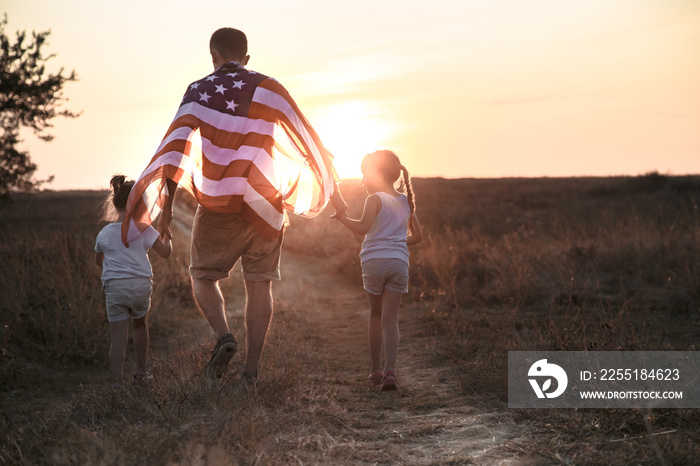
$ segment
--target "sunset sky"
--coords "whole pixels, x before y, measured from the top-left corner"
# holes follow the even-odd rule
[[[673,174],[700,173],[700,0],[543,0],[377,1],[333,2],[316,0],[194,1],[0,0],[0,11],[8,13],[7,31],[52,29],[46,52],[56,54],[49,67],[76,71],[80,81],[65,85],[66,108],[84,113],[77,119],[54,119],[54,142],[41,142],[28,132],[23,134],[40,178],[55,174],[54,189],[106,188],[111,174],[123,173],[135,179],[147,165],[172,119],[187,85],[213,71],[207,43],[213,30],[226,25],[244,30],[248,36],[251,59],[247,68],[275,77],[288,89],[333,154],[342,177],[358,176],[361,156],[378,148],[394,149],[413,176],[458,177],[636,175],[655,170]]]

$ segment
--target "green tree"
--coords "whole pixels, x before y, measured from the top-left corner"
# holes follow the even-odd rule
[[[29,153],[18,149],[18,144],[22,142],[19,136],[21,127],[31,128],[36,136],[45,141],[50,141],[54,137],[44,131],[52,126],[50,120],[58,116],[74,118],[80,115],[59,108],[64,99],[61,91],[65,83],[78,80],[74,71],[65,76],[63,68],[56,74],[46,73],[45,63],[55,55],[43,56],[42,49],[50,32],[32,32],[30,39],[25,31],[17,32],[14,43],[9,39],[5,30],[8,22],[7,13],[0,23],[0,198],[5,197],[14,192],[31,190],[46,182],[50,182],[53,177],[46,180],[36,180],[33,175],[38,166],[30,161]]]

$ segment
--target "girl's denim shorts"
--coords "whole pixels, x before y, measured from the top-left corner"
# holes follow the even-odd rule
[[[373,295],[381,295],[384,289],[404,294],[408,292],[409,266],[405,261],[399,259],[389,258],[377,258],[370,259],[362,263],[362,272],[364,288],[367,292]]]
[[[152,287],[152,282],[151,278],[138,277],[140,278],[109,279],[102,285],[106,296],[106,309],[109,322],[115,322],[131,318],[136,319],[144,317],[150,308]]]

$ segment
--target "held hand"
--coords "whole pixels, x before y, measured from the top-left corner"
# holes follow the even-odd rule
[[[348,207],[345,203],[337,205],[335,203],[333,206],[335,209],[335,213],[330,217],[332,218],[336,218],[336,220],[338,216],[347,216]]]
[[[340,217],[347,217],[347,207],[344,211],[340,211],[336,210],[335,213],[330,216],[331,219],[340,220]]]
[[[171,229],[171,225],[173,216],[172,210],[168,209],[163,209],[161,216],[160,225],[160,229],[163,235],[171,240],[173,238]]]
[[[165,179],[167,192],[167,196],[161,214],[160,227],[161,225],[161,232],[170,239],[172,239],[171,225],[173,217],[173,205],[178,184],[173,180],[169,178]]]
[[[336,211],[336,215],[341,214],[339,215],[347,216],[348,205],[345,202],[341,195],[339,190],[335,189],[337,190],[332,194],[331,199],[331,203]],[[336,217],[331,217],[334,218]]]
[[[171,244],[173,239],[172,235],[172,231],[169,227],[167,231],[164,230],[159,237],[164,244]]]

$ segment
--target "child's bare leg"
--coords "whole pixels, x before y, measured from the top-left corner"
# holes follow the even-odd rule
[[[147,320],[147,315],[137,319],[133,319],[133,338],[136,366],[135,373],[142,374],[146,374],[146,365],[149,343],[149,336]]]
[[[368,293],[370,304],[370,313],[368,330],[369,342],[372,365],[371,373],[377,373],[382,372],[381,359],[381,354],[383,342],[383,336],[381,318],[382,320],[382,296],[373,295]]]
[[[110,323],[111,337],[111,341],[109,355],[112,376],[116,379],[121,379],[123,370],[126,346],[127,346],[129,319],[119,321]]]
[[[383,293],[383,302],[381,318],[384,340],[385,366],[385,371],[394,370],[396,362],[399,343],[398,312],[403,294],[385,289]]]

